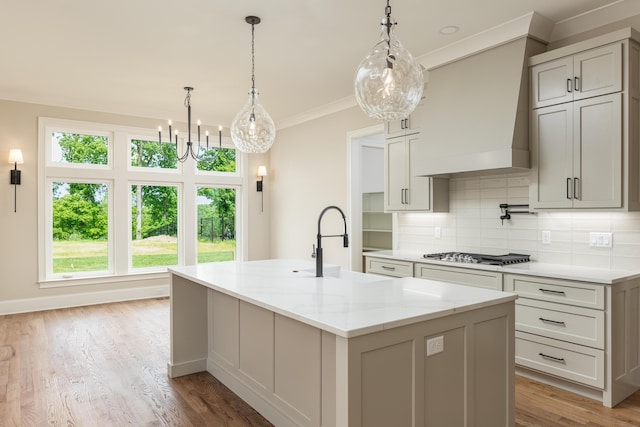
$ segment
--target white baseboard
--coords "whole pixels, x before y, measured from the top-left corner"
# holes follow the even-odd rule
[[[94,292],[78,293],[31,298],[0,301],[0,315],[12,314],[47,310],[115,302],[142,299],[164,297],[169,296],[169,284],[163,285],[150,286]]]
[[[167,370],[169,378],[174,378],[199,372],[206,371],[207,367],[207,359],[200,359],[196,360],[173,365],[174,364],[168,363],[167,366]]]

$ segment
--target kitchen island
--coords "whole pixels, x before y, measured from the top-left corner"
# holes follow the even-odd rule
[[[207,370],[277,426],[391,426],[456,425],[495,426],[514,425],[514,294],[414,278],[389,278],[347,271],[325,265],[325,278],[316,278],[312,262],[293,260],[267,260],[247,262],[228,262],[171,268],[171,359],[168,365],[168,376],[175,377]]]

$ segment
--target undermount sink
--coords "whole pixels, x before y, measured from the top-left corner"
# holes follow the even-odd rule
[[[352,282],[369,282],[378,281],[384,278],[343,269],[337,265],[324,265],[323,272],[323,278],[317,278],[315,275],[315,268],[308,268],[293,271],[297,277],[304,278],[311,278],[316,279],[331,278],[344,280],[348,280]]]

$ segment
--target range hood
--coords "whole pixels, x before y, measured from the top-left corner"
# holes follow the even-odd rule
[[[425,106],[420,113],[421,129],[420,143],[416,148],[417,161],[414,162],[416,175],[427,176],[468,172],[494,171],[529,168],[528,120],[529,114],[527,57],[545,51],[545,45],[528,37],[523,37],[430,70],[428,84],[425,91]]]

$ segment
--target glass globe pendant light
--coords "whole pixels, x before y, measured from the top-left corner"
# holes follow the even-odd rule
[[[247,102],[242,109],[238,112],[233,121],[231,127],[231,136],[235,146],[242,152],[251,153],[263,153],[269,150],[274,141],[276,132],[274,123],[271,117],[260,103],[258,96],[258,92],[255,87],[255,58],[254,25],[261,23],[260,17],[248,16],[244,20],[251,25],[252,42],[251,46],[252,52],[252,85]]]
[[[355,93],[357,102],[365,113],[372,119],[388,121],[403,119],[410,115],[418,104],[422,96],[424,86],[422,68],[402,45],[395,34],[395,27],[397,23],[391,18],[391,8],[387,0],[385,15],[381,23],[382,27],[380,39],[371,52],[360,64],[356,72],[355,83]]]

